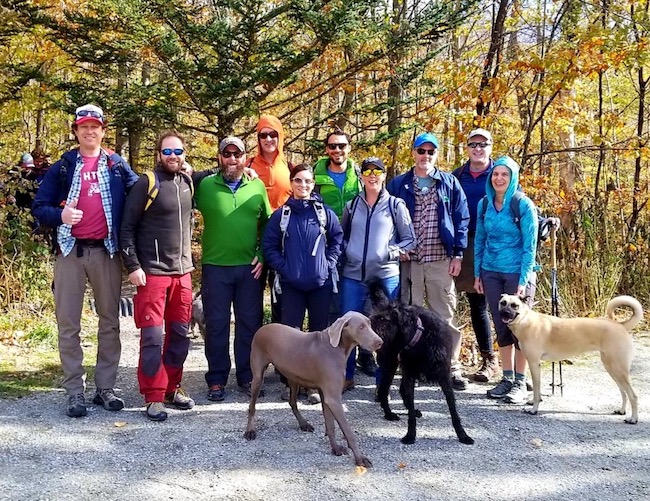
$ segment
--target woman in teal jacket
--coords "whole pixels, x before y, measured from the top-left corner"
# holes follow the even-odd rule
[[[524,196],[519,200],[521,220],[516,222],[510,207],[511,198],[518,189],[520,166],[507,155],[494,161],[494,167],[486,184],[486,196],[479,204],[478,213],[484,215],[477,217],[474,270],[476,291],[486,295],[495,326],[504,377],[497,386],[486,393],[489,398],[500,399],[512,404],[524,404],[527,400],[525,374],[527,367],[525,356],[518,348],[516,339],[506,324],[500,320],[498,308],[500,298],[503,293],[529,296],[531,303],[536,287],[535,265],[538,225],[536,210],[532,201]],[[483,210],[485,202],[488,206]]]

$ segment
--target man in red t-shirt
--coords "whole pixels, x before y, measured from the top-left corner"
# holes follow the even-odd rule
[[[56,228],[57,252],[54,274],[54,291],[59,339],[59,352],[64,375],[63,386],[68,396],[67,414],[71,417],[81,417],[87,414],[85,398],[85,375],[80,336],[80,325],[86,282],[90,283],[98,316],[98,348],[95,375],[96,392],[92,402],[112,411],[122,410],[124,402],[116,396],[114,390],[121,351],[119,335],[119,306],[121,286],[121,262],[117,256],[119,229],[127,191],[139,178],[120,156],[100,147],[107,129],[103,109],[89,104],[76,109],[72,130],[79,144],[78,148],[67,152],[47,171],[35,198],[32,212],[42,224]]]

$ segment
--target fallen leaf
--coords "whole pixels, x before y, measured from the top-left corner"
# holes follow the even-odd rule
[[[115,422],[114,425],[115,427],[120,428],[124,427],[128,424],[126,422],[122,421],[117,421],[119,422]]]
[[[358,475],[363,475],[367,473],[367,468],[363,466],[356,466],[355,473]]]
[[[402,469],[407,467],[406,463],[402,462],[398,464],[398,468]]]
[[[534,447],[541,448],[543,444],[542,440],[538,438],[533,438],[531,441],[531,443]]]

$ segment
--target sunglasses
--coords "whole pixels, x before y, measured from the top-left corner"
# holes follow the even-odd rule
[[[298,177],[294,178],[293,177],[292,181],[295,182],[300,185],[309,185],[314,184],[314,180],[313,179],[309,179],[297,178]]]
[[[279,133],[276,131],[273,131],[269,132],[262,132],[258,134],[258,138],[263,140],[264,139],[274,139],[279,137]]]
[[[469,142],[468,145],[469,148],[474,149],[477,147],[484,148],[485,148],[492,143],[484,142]]]
[[[415,150],[418,154],[423,155],[425,154],[433,156],[435,154],[436,150],[437,149],[429,149],[419,148]]]
[[[76,117],[83,117],[90,116],[98,119],[103,120],[103,116],[101,113],[91,110],[81,110],[76,113]]]
[[[380,169],[366,169],[361,172],[363,176],[367,177],[371,175],[380,176],[384,173],[384,171]]]
[[[338,147],[338,149],[343,150],[348,146],[348,143],[328,143],[327,146],[327,148],[333,151],[335,151]]]
[[[180,148],[173,149],[169,148],[163,148],[165,149],[161,149],[161,153],[166,156],[168,156],[172,154],[172,153],[177,156],[179,156],[183,155],[184,151],[184,149]]]
[[[244,154],[244,152],[240,151],[224,151],[220,154],[225,158],[229,158],[233,155],[236,159],[241,158]]]

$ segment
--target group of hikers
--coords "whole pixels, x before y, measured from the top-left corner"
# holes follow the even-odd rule
[[[134,322],[141,331],[138,380],[149,420],[160,421],[167,419],[166,405],[189,410],[196,404],[182,384],[183,365],[188,353],[193,294],[191,275],[195,268],[191,250],[194,209],[202,213],[201,294],[205,316],[205,343],[207,400],[224,401],[230,369],[230,326],[233,313],[235,378],[240,391],[251,394],[250,350],[253,336],[263,323],[263,292],[268,285],[272,299],[272,320],[301,329],[307,313],[309,331],[323,330],[348,310],[369,313],[367,279],[378,279],[390,298],[428,307],[453,327],[452,381],[455,390],[462,391],[469,385],[460,365],[461,334],[454,322],[458,291],[466,292],[482,363],[472,379],[488,383],[499,371],[489,313],[494,317],[503,377],[486,396],[519,404],[526,403],[526,363],[508,327],[498,319],[498,301],[501,293],[525,293],[534,297],[537,220],[534,204],[525,196],[516,197],[516,219],[511,205],[519,184],[519,165],[508,156],[492,160],[493,136],[485,129],[474,129],[465,137],[468,160],[451,174],[438,169],[439,141],[431,131],[415,136],[412,146],[413,168],[387,182],[385,164],[381,158],[368,157],[358,165],[351,157],[351,139],[341,128],[330,131],[324,139],[325,155],[313,165],[289,163],[284,150],[285,132],[278,118],[264,114],[257,123],[257,153],[249,156],[243,139],[229,135],[220,142],[216,169],[192,171],[184,136],[176,130],[163,131],[155,144],[155,169],[139,177],[122,157],[101,146],[108,126],[103,109],[91,104],[77,107],[71,127],[79,146],[67,152],[46,171],[33,201],[32,213],[41,224],[55,229],[56,253],[53,289],[68,416],[86,416],[85,379],[80,333],[86,283],[90,283],[99,319],[94,403],[111,411],[121,411],[125,402],[114,392],[121,351],[119,322],[122,264],[137,292],[134,297]],[[360,350],[349,357],[343,391],[355,388],[355,366],[378,381],[383,377],[372,353]],[[306,389],[308,403],[320,403],[317,389]]]

